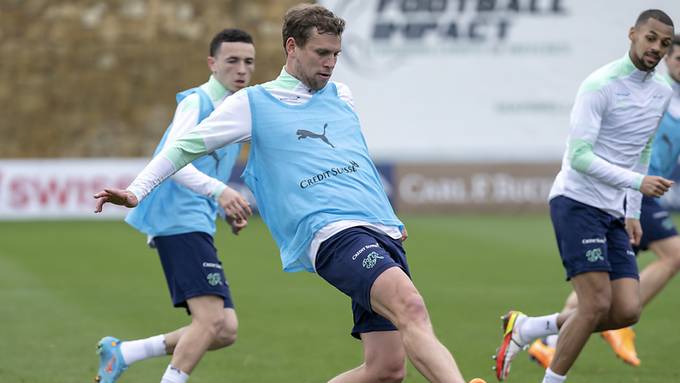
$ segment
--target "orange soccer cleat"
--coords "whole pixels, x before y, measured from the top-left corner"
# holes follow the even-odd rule
[[[486,383],[486,381],[480,378],[476,378],[472,379],[469,383]]]
[[[545,370],[549,367],[553,359],[555,352],[555,348],[551,347],[544,343],[542,339],[538,339],[534,341],[527,351],[531,359],[541,365]]]
[[[638,358],[634,342],[635,334],[631,327],[621,328],[621,329],[605,331],[601,333],[601,336],[609,343],[616,355],[626,363],[636,367],[640,365],[640,359]]]
[[[515,356],[528,345],[522,341],[519,335],[519,323],[524,321],[527,317],[521,312],[512,310],[501,317],[503,333],[503,339],[500,347],[496,350],[496,354],[491,357],[495,360],[494,368],[496,376],[499,381],[504,381],[509,374],[511,363]]]

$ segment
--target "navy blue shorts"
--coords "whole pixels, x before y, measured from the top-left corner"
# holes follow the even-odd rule
[[[564,196],[559,196],[550,200],[550,212],[559,250],[568,280],[575,276],[583,273],[600,271],[609,273],[610,281],[624,277],[639,279],[638,269],[634,253],[627,233],[625,229],[625,223],[623,218],[617,218],[597,208],[579,202]]]
[[[644,196],[642,200],[640,220],[643,233],[638,250],[647,250],[651,242],[657,241],[678,235],[676,228],[668,211],[659,205],[658,199]]]
[[[169,290],[175,307],[184,307],[188,309],[187,300],[194,297],[210,295],[215,295],[224,298],[224,308],[234,308],[228,283],[223,272],[222,265],[217,256],[217,251],[213,244],[213,238],[209,234],[201,232],[192,232],[183,234],[154,237],[154,241],[159,254]]]
[[[351,335],[360,340],[360,334],[375,331],[392,331],[397,329],[390,321],[374,312],[371,307],[370,298],[370,291],[375,280],[386,270],[392,267],[400,267],[410,278],[410,273],[401,241],[363,227],[354,227],[341,231],[322,243],[317,253],[316,262],[316,271],[324,279],[351,298],[354,323]]]

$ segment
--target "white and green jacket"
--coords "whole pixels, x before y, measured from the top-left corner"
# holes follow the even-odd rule
[[[652,139],[673,91],[666,79],[652,71],[638,71],[627,54],[620,59],[606,65],[592,73],[581,85],[575,100],[570,119],[570,132],[561,170],[557,176],[550,193],[550,199],[561,195],[603,210],[616,217],[639,218],[641,195],[639,189],[649,163]],[[627,194],[627,208],[624,212],[624,200]]]

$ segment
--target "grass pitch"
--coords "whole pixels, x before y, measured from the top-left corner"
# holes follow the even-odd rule
[[[121,222],[0,222],[0,382],[89,382],[96,373],[95,341],[107,334],[131,340],[167,332],[188,323],[185,311],[172,308],[156,253],[145,247],[145,238]],[[492,217],[463,216],[457,217],[403,217],[410,234],[406,247],[415,282],[427,302],[438,336],[452,351],[467,379],[478,376],[494,382],[491,357],[501,338],[499,316],[512,307],[532,315],[558,311],[569,290],[558,256],[548,216]],[[238,342],[230,348],[209,353],[193,373],[190,382],[268,382],[291,383],[324,382],[341,371],[357,366],[361,360],[361,344],[349,336],[352,322],[349,299],[311,273],[283,273],[275,246],[262,222],[258,218],[237,238],[228,233],[226,226],[221,224],[215,241],[233,292],[240,323]],[[680,372],[673,367],[680,338],[677,324],[680,317],[680,282],[676,279],[647,307],[636,329],[642,366],[633,369],[619,361],[599,336],[593,336],[569,376],[569,383],[651,383],[680,381]],[[123,376],[119,382],[158,382],[170,358],[166,357],[136,363]],[[510,382],[540,382],[543,371],[521,354],[513,365]],[[410,365],[406,382],[426,382]],[[655,258],[645,253],[640,260],[643,265]]]

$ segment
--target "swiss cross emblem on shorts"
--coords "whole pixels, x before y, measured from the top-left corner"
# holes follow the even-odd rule
[[[373,268],[377,262],[378,259],[384,259],[384,257],[379,255],[377,252],[372,252],[367,255],[365,259],[363,260],[362,265],[364,268],[369,269]]]
[[[208,282],[211,286],[222,285],[222,282],[221,277],[219,273],[211,273],[206,276]]]
[[[604,261],[604,257],[602,255],[602,250],[598,248],[594,249],[591,249],[586,252],[586,257],[589,262],[593,263],[599,261]]]

